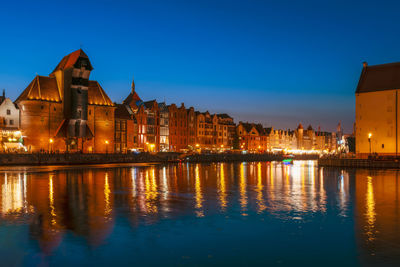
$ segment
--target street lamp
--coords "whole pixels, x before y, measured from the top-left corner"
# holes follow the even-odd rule
[[[54,141],[51,137],[49,140],[50,150],[51,153],[53,149],[52,146]]]
[[[369,149],[369,150],[370,155],[372,151],[371,148],[371,141],[372,133],[369,133],[368,135]]]
[[[105,140],[106,148],[106,154],[108,154],[108,147],[109,141],[107,140]]]

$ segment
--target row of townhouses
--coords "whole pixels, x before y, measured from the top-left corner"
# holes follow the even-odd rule
[[[235,149],[256,152],[287,150],[320,150],[335,151],[337,141],[336,134],[312,130],[311,126],[304,130],[301,123],[295,131],[265,128],[260,124],[240,122],[236,125],[232,117],[227,114],[212,114],[208,112],[200,112],[191,107],[173,104],[159,103],[155,100],[143,101],[137,93],[134,81],[132,81],[131,91],[121,104],[113,103],[98,82],[88,79],[93,68],[87,55],[80,49],[64,57],[49,76],[37,75],[14,102],[4,95],[0,99],[0,126],[2,130],[2,151],[26,150],[30,152],[47,151],[95,153],[125,153],[133,151],[146,151],[150,152],[167,151],[181,152],[198,150],[222,151]]]

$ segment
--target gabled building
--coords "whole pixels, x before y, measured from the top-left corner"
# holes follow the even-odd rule
[[[160,151],[165,152],[170,151],[169,146],[169,111],[168,107],[165,102],[161,102],[163,103],[158,103],[159,112],[160,116]]]
[[[20,129],[20,111],[16,105],[10,99],[5,97],[5,90],[3,90],[3,94],[0,98],[0,115],[1,147],[0,146],[1,151],[14,151],[25,150],[25,147],[23,145],[23,138]]]
[[[184,150],[188,149],[188,120],[187,118],[188,114],[183,102],[179,108],[174,104],[168,105],[170,123],[169,127],[170,143],[170,151],[181,152]]]
[[[356,143],[356,153],[360,156],[366,156],[371,153],[376,153],[384,155],[398,155],[400,150],[400,131],[399,127],[400,123],[399,108],[399,104],[400,96],[399,92],[400,88],[400,62],[393,63],[369,66],[367,63],[364,63],[356,90],[355,94],[356,100],[356,119],[355,135]]]
[[[146,147],[147,151],[154,152],[159,151],[160,147],[160,118],[158,104],[156,100],[153,100],[149,101],[143,102],[143,104],[140,108],[140,111],[143,111],[146,115],[146,127],[147,125],[146,134]]]
[[[236,137],[236,125],[232,117],[225,113],[221,114],[217,114],[218,120],[218,122],[220,126],[220,128],[223,127],[222,130],[222,145],[227,149],[233,149],[233,144]]]
[[[237,127],[237,133],[238,135],[240,148],[252,152],[263,152],[267,150],[267,135],[265,130],[261,124],[249,123],[239,122],[239,125]]]
[[[200,112],[196,112],[196,118],[197,138],[196,147],[198,147],[205,150],[209,150],[213,149],[214,144],[213,123],[213,119],[209,112],[207,111],[202,113]]]
[[[187,141],[188,149],[192,150],[197,148],[196,147],[196,115],[195,111],[193,107],[189,107],[191,108],[187,109]]]
[[[28,86],[15,101],[21,111],[21,128],[25,144],[29,151],[77,151],[103,153],[107,150],[111,153],[113,146],[114,124],[114,112],[115,106],[98,82],[88,79],[93,68],[91,62],[83,50],[80,49],[64,57],[49,76],[36,76]]]
[[[115,135],[114,137],[115,147],[114,151],[117,153],[126,153],[130,151],[136,150],[138,147],[137,139],[138,141],[138,130],[137,121],[132,110],[129,105],[121,104],[116,104],[115,117]]]
[[[152,152],[159,151],[160,147],[160,116],[159,112],[158,103],[154,100],[144,102],[139,96],[136,91],[134,80],[133,79],[131,87],[131,92],[126,98],[123,102],[123,104],[129,106],[136,120],[137,126],[137,149]]]

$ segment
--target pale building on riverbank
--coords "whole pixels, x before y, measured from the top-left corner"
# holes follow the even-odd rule
[[[387,155],[396,155],[399,151],[399,100],[400,78],[400,63],[394,63],[369,66],[364,62],[362,71],[356,91],[356,125],[355,129],[356,141],[356,152],[358,156],[366,156],[370,153],[375,153]]]

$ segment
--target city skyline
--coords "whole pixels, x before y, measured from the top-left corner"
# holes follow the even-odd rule
[[[7,96],[14,100],[29,83],[35,74],[48,75],[60,59],[60,55],[64,55],[82,47],[93,61],[93,79],[98,80],[109,94],[112,101],[120,103],[130,90],[131,79],[134,74],[137,91],[144,100],[155,99],[159,102],[180,103],[213,113],[228,113],[238,121],[260,122],[267,127],[293,129],[300,123],[333,131],[341,120],[345,133],[351,133],[354,120],[354,93],[362,67],[362,62],[367,61],[370,65],[398,61],[400,54],[395,47],[398,37],[385,33],[396,31],[400,25],[391,14],[396,10],[397,3],[386,2],[386,6],[375,7],[369,1],[362,4],[338,2],[323,4],[311,1],[303,5],[287,2],[283,4],[253,1],[246,5],[240,1],[228,2],[224,1],[195,3],[166,3],[155,1],[150,4],[121,2],[114,4],[103,2],[96,4],[88,2],[79,4],[80,10],[91,10],[84,16],[86,23],[82,22],[82,13],[74,9],[78,3],[64,3],[54,7],[46,3],[38,5],[27,2],[26,4],[4,3],[0,20],[5,27],[2,32],[4,40],[0,46],[0,55],[3,60],[0,66],[0,89],[6,89]],[[379,18],[371,21],[367,17]]]

